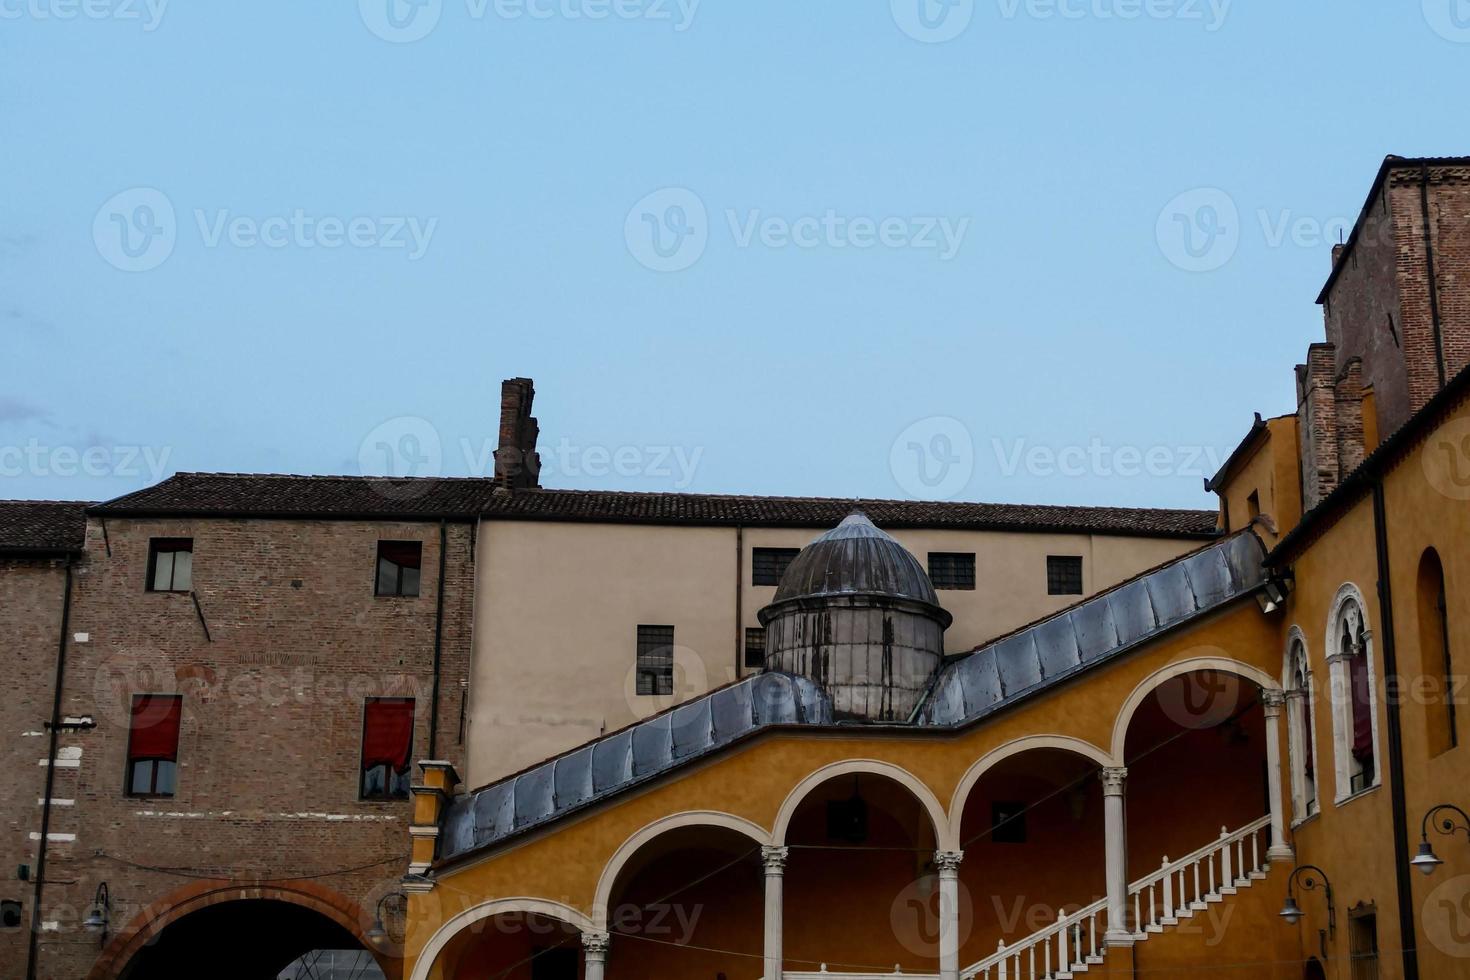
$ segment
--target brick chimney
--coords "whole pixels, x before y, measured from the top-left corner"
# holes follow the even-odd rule
[[[495,453],[495,483],[499,486],[514,489],[539,488],[540,459],[536,450],[539,428],[536,419],[531,415],[534,397],[534,382],[527,378],[514,378],[503,381],[502,386],[498,447]]]
[[[1332,344],[1316,343],[1309,347],[1307,364],[1297,365],[1298,423],[1304,510],[1312,508],[1336,488],[1341,474],[1340,467],[1336,387],[1335,348]]]

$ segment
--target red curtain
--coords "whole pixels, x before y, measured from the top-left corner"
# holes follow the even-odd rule
[[[181,717],[182,697],[174,695],[138,695],[133,698],[129,752],[131,760],[150,759],[176,761]]]
[[[379,699],[368,701],[365,712],[362,765],[364,769],[387,763],[395,772],[405,772],[409,769],[414,719],[414,701],[410,699]]]
[[[1355,758],[1366,763],[1373,758],[1372,710],[1367,659],[1363,650],[1349,657],[1353,712],[1353,740],[1352,751]]]

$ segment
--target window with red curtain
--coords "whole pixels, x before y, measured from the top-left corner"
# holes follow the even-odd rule
[[[1348,661],[1352,713],[1351,753],[1360,770],[1352,778],[1351,791],[1366,789],[1375,782],[1375,760],[1370,672],[1365,639],[1360,633],[1355,637],[1350,628],[1345,625],[1343,640],[1345,649],[1349,652]]]
[[[131,705],[126,792],[130,795],[149,796],[173,796],[176,787],[178,748],[183,700],[181,695],[146,694],[134,696]]]
[[[364,713],[361,770],[361,797],[369,799],[405,798],[408,794],[410,777],[415,701],[410,698],[371,698],[366,701]]]

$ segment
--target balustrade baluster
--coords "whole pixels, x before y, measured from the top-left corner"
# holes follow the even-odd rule
[[[1221,876],[1221,885],[1222,889],[1233,885],[1234,881],[1231,863],[1231,849],[1228,839],[1228,832],[1222,827],[1221,839],[1224,843],[1220,849],[1222,865]]]

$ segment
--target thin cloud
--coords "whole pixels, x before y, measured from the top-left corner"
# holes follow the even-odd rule
[[[49,422],[51,418],[50,413],[43,409],[21,400],[7,396],[0,396],[0,423],[28,422],[33,421]]]

